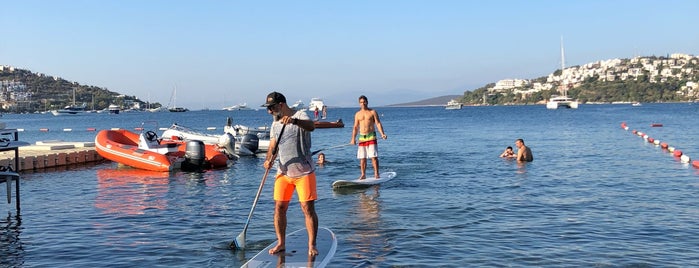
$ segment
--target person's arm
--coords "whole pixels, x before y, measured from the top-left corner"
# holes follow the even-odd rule
[[[522,149],[518,149],[516,159],[518,161],[524,161],[524,150]]]
[[[351,144],[356,144],[356,138],[359,125],[359,121],[357,115],[355,114],[354,124],[353,126],[352,133],[352,137],[350,143]]]
[[[378,130],[381,135],[382,139],[387,139],[387,135],[385,135],[383,128],[378,115],[376,111],[377,110],[373,110],[372,112],[374,117],[376,126]]]
[[[281,122],[285,122],[288,124],[294,124],[303,129],[307,131],[314,131],[315,127],[315,126],[314,122],[310,120],[299,119],[297,118],[285,117],[281,119],[286,119],[286,120]]]

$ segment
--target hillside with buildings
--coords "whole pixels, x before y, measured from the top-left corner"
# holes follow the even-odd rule
[[[79,105],[84,104],[88,109],[97,110],[105,109],[111,104],[116,105],[123,109],[140,109],[145,104],[136,97],[123,95],[101,87],[82,85],[77,82],[72,82],[56,76],[51,76],[5,65],[0,65],[0,112],[29,113],[60,109],[68,105],[75,104]]]
[[[534,79],[504,79],[472,91],[466,91],[461,99],[464,104],[471,105],[516,104],[542,104],[553,95],[559,95],[563,89],[567,90],[567,95],[583,103],[638,102],[660,102],[693,101],[699,99],[699,57],[686,54],[672,54],[665,57],[650,56],[627,59],[610,59],[557,70],[547,76]]]

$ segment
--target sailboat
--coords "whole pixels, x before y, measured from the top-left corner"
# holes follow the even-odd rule
[[[561,84],[559,90],[560,96],[556,95],[552,95],[546,105],[547,109],[557,109],[561,107],[577,109],[578,107],[578,101],[568,97],[567,94],[567,85],[566,80],[564,75],[565,69],[565,59],[564,55],[563,40],[561,36]]]
[[[182,107],[177,107],[176,104],[176,86],[173,91],[173,94],[171,99],[172,105],[173,106],[168,106],[168,110],[171,112],[183,112],[190,111],[186,108]]]
[[[75,103],[76,98],[75,95],[75,88],[73,88],[73,100],[72,105],[65,106],[63,109],[56,110],[52,110],[51,112],[54,116],[69,115],[78,115],[82,114],[86,112],[86,105],[84,102],[81,106],[77,106]]]

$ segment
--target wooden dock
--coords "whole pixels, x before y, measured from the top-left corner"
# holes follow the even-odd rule
[[[52,168],[79,164],[98,163],[104,160],[96,151],[94,142],[75,142],[53,141],[42,141],[32,145],[19,147],[19,167],[15,167],[14,152],[10,151],[0,152],[0,166],[10,166],[16,171],[28,171],[35,170],[39,171],[46,168]]]

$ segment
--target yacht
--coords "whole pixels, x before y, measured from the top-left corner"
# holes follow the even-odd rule
[[[63,109],[56,110],[52,110],[51,112],[54,116],[69,115],[79,115],[85,113],[86,113],[86,106],[83,104],[82,106],[78,106],[72,105],[67,106]]]
[[[225,107],[222,109],[228,111],[245,110],[252,110],[251,108],[247,107],[247,103],[243,103],[241,104],[235,105],[227,107]]]
[[[446,108],[447,110],[451,110],[462,109],[463,104],[453,99],[447,103]]]
[[[75,94],[75,89],[73,89],[73,100],[72,105],[65,106],[63,109],[56,110],[52,110],[51,112],[54,116],[69,115],[79,115],[85,113],[86,113],[86,103],[83,103],[80,107],[75,104],[76,99]]]
[[[310,112],[314,112],[316,109],[320,112],[322,112],[324,105],[325,107],[323,100],[319,98],[312,98],[309,104],[308,105],[308,111]]]
[[[305,109],[305,106],[302,100],[298,100],[291,106],[289,107],[297,111]]]

